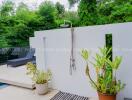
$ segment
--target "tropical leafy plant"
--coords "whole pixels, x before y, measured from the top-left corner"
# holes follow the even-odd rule
[[[119,67],[120,64],[122,60],[122,57],[116,56],[114,60],[112,61],[108,58],[110,58],[109,52],[111,51],[111,48],[109,49],[105,47],[98,49],[101,51],[98,53],[96,53],[95,59],[94,57],[95,62],[93,62],[89,61],[89,51],[85,50],[82,50],[81,53],[82,58],[85,60],[86,64],[86,75],[89,77],[90,81],[90,82],[95,89],[99,92],[105,94],[109,94],[114,95],[118,93],[120,91],[125,87],[125,84],[122,84],[121,81],[116,79],[116,72]],[[95,81],[91,78],[89,66],[89,62],[93,64],[93,65],[96,70],[97,80]]]
[[[36,67],[36,65],[31,63],[30,61],[29,64],[28,62],[26,66],[27,68],[27,75],[30,75],[31,76],[33,81],[37,84],[43,84],[48,82],[51,78],[51,72],[49,69],[47,72],[41,71],[43,70],[38,70]]]

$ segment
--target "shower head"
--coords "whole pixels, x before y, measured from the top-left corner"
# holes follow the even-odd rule
[[[67,28],[71,27],[72,29],[72,22],[68,20],[64,20],[64,24],[61,24],[60,27],[63,28]],[[65,24],[68,23],[70,24]]]
[[[69,28],[69,24],[61,24],[60,27],[63,28]]]

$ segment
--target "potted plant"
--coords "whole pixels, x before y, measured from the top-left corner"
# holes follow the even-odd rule
[[[43,70],[38,70],[35,64],[33,64],[30,62],[28,63],[27,63],[26,67],[27,65],[27,75],[30,75],[33,81],[35,82],[36,90],[38,94],[44,94],[48,92],[48,82],[51,78],[51,73],[49,69],[47,72],[41,71]]]
[[[85,61],[86,63],[86,75],[89,77],[90,81],[90,82],[95,89],[97,90],[98,94],[99,100],[116,100],[116,96],[118,92],[122,90],[125,86],[125,84],[122,84],[121,81],[116,79],[116,73],[122,60],[122,57],[116,56],[112,62],[110,59],[108,59],[112,56],[108,54],[110,53],[112,49],[111,48],[109,49],[105,47],[99,49],[99,53],[96,53],[95,57],[94,58],[95,62],[91,62],[89,59],[89,51],[85,50],[85,49],[81,51],[81,55]],[[89,63],[90,63],[94,66],[96,73],[97,78],[96,81],[92,79],[91,75],[90,74]]]

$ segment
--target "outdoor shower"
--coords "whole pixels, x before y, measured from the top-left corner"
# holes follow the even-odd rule
[[[72,25],[72,22],[68,20],[64,20],[64,24],[60,25],[60,27],[65,28],[71,27],[69,28],[71,28],[71,49],[70,62],[70,72],[69,70],[71,76],[74,70],[75,72],[76,68],[74,54],[74,29]],[[70,27],[69,24],[65,24],[68,23],[70,23]]]

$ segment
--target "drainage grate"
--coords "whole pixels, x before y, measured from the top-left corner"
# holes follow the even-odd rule
[[[61,92],[57,93],[52,99],[49,100],[90,100],[86,97],[80,96],[67,93],[59,91]]]

